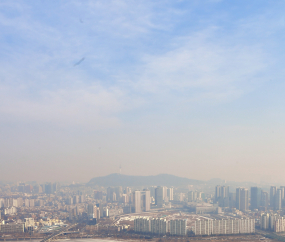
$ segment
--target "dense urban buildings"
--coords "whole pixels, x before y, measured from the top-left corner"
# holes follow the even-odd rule
[[[122,233],[130,231],[147,236],[175,236],[212,235],[221,234],[226,235],[255,233],[255,228],[271,232],[285,232],[285,221],[283,216],[285,212],[284,193],[284,186],[259,187],[232,187],[225,184],[209,187],[191,185],[182,187],[166,186],[119,186],[109,187],[70,184],[48,183],[43,184],[20,182],[18,184],[0,185],[0,200],[1,218],[0,234],[10,234],[19,236],[26,233],[35,236],[41,236],[50,230],[74,224],[83,224],[87,227],[84,231],[103,231],[107,228],[112,228],[116,231]]]

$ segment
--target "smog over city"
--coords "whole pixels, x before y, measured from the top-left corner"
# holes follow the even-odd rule
[[[34,239],[42,242],[65,239],[80,242],[90,239],[105,240],[145,240],[158,241],[187,240],[285,241],[285,97],[284,93],[285,33],[285,1],[245,0],[72,0],[67,1],[47,0],[0,0],[0,241]]]

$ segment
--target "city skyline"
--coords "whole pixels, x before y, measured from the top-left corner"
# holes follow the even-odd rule
[[[0,8],[0,180],[7,181],[65,181],[86,182],[92,178],[119,172],[121,166],[122,174],[133,175],[145,175],[168,174],[205,181],[214,178],[240,182],[245,181],[260,183],[284,184],[285,155],[284,146],[285,129],[284,90],[285,86],[283,65],[284,61],[284,16],[285,2],[259,1],[226,1],[218,0],[186,1],[182,0],[172,1],[126,0],[86,1],[74,0],[66,2],[53,0],[37,2],[30,0],[1,0]]]

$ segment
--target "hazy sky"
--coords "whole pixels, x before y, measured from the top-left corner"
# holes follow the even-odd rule
[[[285,1],[239,0],[224,1],[214,0],[158,0],[154,1],[142,0],[71,0],[67,1],[49,0],[0,0],[0,180],[77,181],[87,181],[93,177],[118,172],[121,163],[123,174],[146,175],[165,173],[201,180],[216,178],[239,181],[250,181],[285,182],[285,84],[284,80],[285,46]]]

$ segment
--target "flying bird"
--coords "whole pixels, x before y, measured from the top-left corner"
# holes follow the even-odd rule
[[[85,57],[83,57],[83,58],[78,61],[78,62],[73,65],[76,66],[82,63],[85,59]]]

